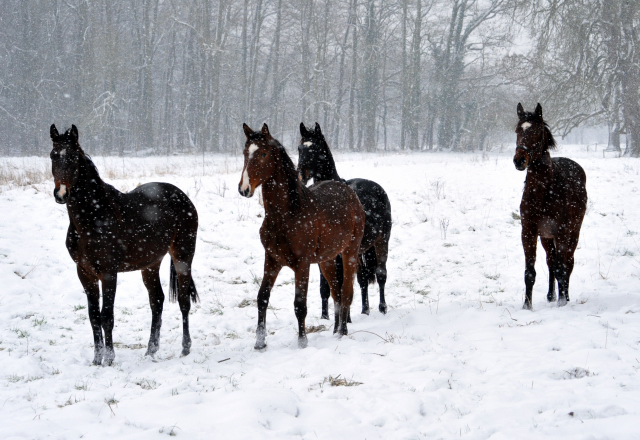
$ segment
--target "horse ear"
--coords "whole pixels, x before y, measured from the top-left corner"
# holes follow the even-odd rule
[[[308,132],[303,122],[301,122],[300,125],[300,133],[302,137],[306,137],[308,134]]]
[[[59,136],[59,133],[56,127],[55,128],[55,124],[52,124],[50,128],[50,135],[51,139],[53,139]]]
[[[315,126],[315,131],[316,135],[321,136],[322,136],[322,134],[320,126],[316,121]]]
[[[538,103],[535,110],[535,115],[542,119],[542,108],[540,104],[541,103]]]
[[[520,119],[524,116],[524,110],[521,104],[522,103],[518,103],[517,108],[517,114]]]
[[[261,133],[262,131],[263,136],[268,137],[266,136],[270,136],[269,130],[267,125],[265,122],[262,127]]]
[[[243,123],[243,128],[245,135],[247,139],[253,134],[253,130],[245,123]]]
[[[71,135],[75,142],[76,141],[77,143],[79,135],[78,134],[78,130],[76,126],[72,124],[72,126],[70,132]]]

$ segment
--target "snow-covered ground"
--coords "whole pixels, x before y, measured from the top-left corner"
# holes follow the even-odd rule
[[[94,158],[103,178],[124,191],[148,181],[168,181],[184,189],[196,204],[201,219],[193,274],[202,302],[191,311],[192,354],[181,359],[180,313],[176,304],[165,303],[160,353],[155,360],[144,356],[152,317],[139,272],[119,275],[116,303],[116,366],[92,367],[93,350],[85,297],[64,243],[68,220],[65,207],[53,202],[51,181],[23,186],[4,184],[0,189],[0,438],[95,438],[142,439],[176,435],[184,438],[223,439],[417,439],[638,438],[640,431],[640,160],[607,157],[579,146],[563,146],[556,154],[575,158],[587,170],[589,202],[570,286],[571,303],[562,310],[546,302],[547,272],[543,248],[539,246],[533,312],[522,310],[524,261],[517,214],[525,174],[514,169],[511,150],[502,154],[337,154],[336,161],[342,178],[363,177],[378,181],[390,195],[394,222],[390,247],[386,317],[377,312],[377,287],[371,289],[371,316],[360,315],[360,297],[356,293],[350,335],[337,340],[328,321],[319,320],[318,268],[312,268],[307,326],[325,325],[327,330],[309,334],[309,347],[297,349],[291,269],[283,269],[271,296],[266,352],[253,351],[257,313],[255,299],[262,274],[263,252],[258,235],[263,210],[258,197],[243,199],[236,190],[242,164],[240,157],[206,157],[181,157],[134,159]],[[47,159],[3,159],[5,172],[12,167],[47,170]],[[166,293],[169,269],[166,259],[161,274]]]

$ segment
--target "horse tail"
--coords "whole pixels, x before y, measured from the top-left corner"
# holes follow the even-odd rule
[[[171,258],[170,267],[170,281],[169,285],[170,291],[170,302],[176,302],[178,295],[178,284],[177,275],[174,263],[173,258]]]
[[[199,296],[196,289],[195,284],[192,277],[190,276],[189,292],[192,303],[195,303],[199,302]]]
[[[366,282],[368,284],[373,284],[376,280],[377,257],[375,251],[375,247],[371,246],[370,248],[366,250],[364,254],[360,256],[359,278]]]
[[[174,263],[171,257],[170,270],[170,302],[176,302],[178,295],[178,282],[177,275]],[[196,289],[195,284],[191,275],[190,274],[189,285],[189,295],[192,303],[197,303],[199,300],[199,296]]]

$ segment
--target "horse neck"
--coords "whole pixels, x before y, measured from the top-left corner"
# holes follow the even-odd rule
[[[553,180],[551,178],[553,173],[551,157],[548,151],[545,151],[539,159],[529,164],[527,170],[526,187],[532,188],[539,187],[550,187]]]
[[[95,227],[95,218],[96,214],[103,214],[110,204],[105,183],[100,177],[95,167],[86,158],[81,156],[80,162],[78,179],[71,191],[70,197],[67,203],[67,207],[70,218],[78,230]]]
[[[287,214],[295,212],[300,208],[301,196],[304,188],[297,178],[295,179],[296,185],[295,190],[297,194],[298,200],[294,200],[295,195],[292,195],[287,177],[286,171],[283,164],[279,164],[272,178],[263,183],[262,193],[265,212],[265,216],[282,217]]]
[[[332,180],[341,181],[341,179],[337,172],[334,160],[331,151],[325,141],[323,144],[323,151],[324,159],[319,159],[315,172],[314,180],[322,181],[327,180]]]

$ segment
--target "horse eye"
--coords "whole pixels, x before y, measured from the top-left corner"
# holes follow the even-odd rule
[[[266,152],[263,152],[261,155],[262,158],[265,158],[267,154]]]

